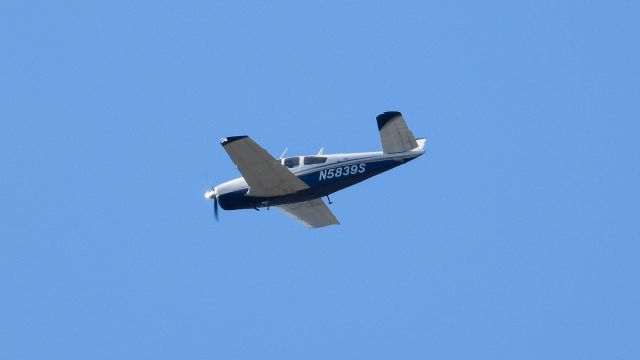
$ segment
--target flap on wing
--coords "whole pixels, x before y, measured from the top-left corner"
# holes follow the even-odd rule
[[[236,136],[224,138],[220,142],[242,175],[249,186],[249,195],[254,196],[276,196],[289,194],[309,188],[306,184],[275,159],[256,143],[247,136]]]
[[[276,206],[276,208],[290,218],[299,222],[310,228],[322,227],[339,223],[337,219],[323,201],[319,198],[313,200],[290,204]]]

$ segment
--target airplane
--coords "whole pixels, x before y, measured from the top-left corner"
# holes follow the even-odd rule
[[[289,157],[284,158],[286,151],[277,160],[246,135],[225,137],[219,141],[243,177],[220,184],[205,192],[204,197],[214,201],[214,212],[218,220],[218,204],[225,210],[275,208],[289,217],[312,229],[340,223],[322,199],[325,195],[332,205],[329,195],[343,189],[410,161],[424,154],[425,138],[416,139],[408,128],[402,114],[396,111],[388,111],[376,117],[383,151],[373,152],[335,154],[324,154],[324,147],[315,155]]]

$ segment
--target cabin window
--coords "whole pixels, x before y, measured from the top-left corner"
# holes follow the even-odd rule
[[[305,157],[304,158],[304,165],[308,165],[319,164],[325,163],[327,161],[327,157],[319,156],[307,156]]]
[[[286,158],[283,163],[284,166],[288,168],[293,168],[299,166],[300,162],[300,158],[298,157],[289,157],[291,158]]]

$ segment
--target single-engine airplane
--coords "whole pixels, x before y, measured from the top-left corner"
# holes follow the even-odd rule
[[[221,144],[242,175],[242,177],[217,185],[204,194],[205,198],[213,200],[216,219],[218,218],[218,204],[225,210],[270,208],[274,207],[291,218],[311,228],[322,227],[340,223],[321,198],[326,196],[331,205],[330,194],[355,184],[410,161],[424,154],[425,138],[416,139],[408,128],[401,113],[396,111],[390,111],[376,116],[383,151],[373,152],[336,154],[324,154],[324,147],[315,155],[289,157],[276,159],[247,136],[232,136],[220,139]]]

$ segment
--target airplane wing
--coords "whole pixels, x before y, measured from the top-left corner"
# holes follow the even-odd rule
[[[224,138],[220,142],[246,181],[250,189],[248,194],[252,196],[274,196],[290,194],[308,188],[306,184],[275,159],[256,143],[247,136],[236,136]]]
[[[290,204],[275,206],[275,208],[290,218],[299,222],[308,227],[313,228],[322,227],[339,223],[337,219],[323,201],[319,198],[313,200]]]

